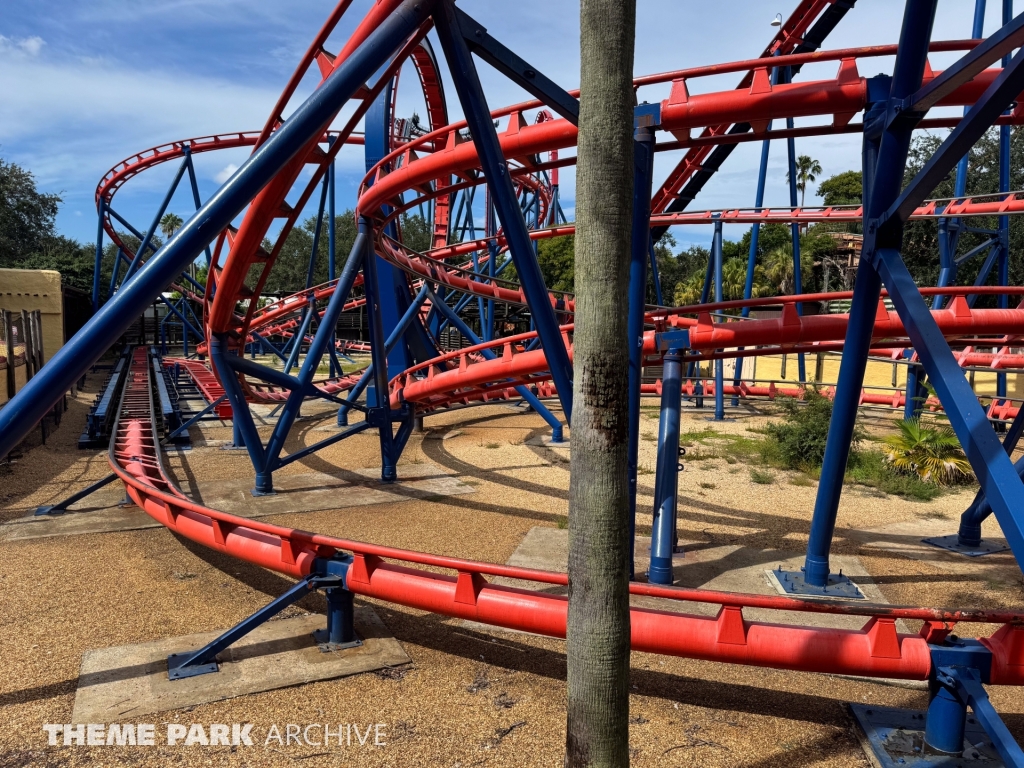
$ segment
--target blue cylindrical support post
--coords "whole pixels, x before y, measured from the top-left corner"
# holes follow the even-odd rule
[[[751,241],[748,258],[744,287],[743,300],[752,298],[754,280],[756,269],[760,224],[754,223],[751,228]],[[770,138],[762,141],[762,148],[755,197],[755,211],[759,212],[763,204],[771,142]],[[735,358],[734,386],[738,389],[742,379],[744,360],[743,356]],[[780,68],[776,67],[772,71],[772,85],[778,84]],[[746,319],[752,309],[748,306],[741,309],[741,316]],[[733,397],[733,406],[738,406],[739,402],[738,397]],[[766,131],[770,132],[772,128],[772,121],[769,121]]]
[[[168,190],[141,243],[125,274],[122,285],[130,279],[138,269],[146,251],[151,247],[151,241],[180,181],[188,167],[189,160],[187,156],[182,162]]]
[[[873,263],[874,251],[865,247],[859,263],[823,462],[823,468],[817,492],[804,568],[805,581],[813,587],[826,587],[829,575],[829,552],[853,436],[881,288],[881,278]],[[864,207],[866,224],[878,218],[899,195],[913,128],[898,126],[879,135],[865,131],[863,149]],[[890,92],[890,99],[903,99],[921,87],[937,0],[908,0]],[[883,101],[870,106],[865,115],[866,124],[883,118],[887,104]],[[871,247],[878,248],[876,232],[869,232]]]
[[[366,253],[363,266],[372,360],[376,403],[367,414],[367,420],[371,420],[371,414],[375,411],[380,442],[382,463],[381,478],[383,482],[392,482],[397,479],[397,458],[394,454],[394,435],[392,427],[388,383],[388,357],[383,327],[380,299],[380,287],[377,274],[376,254],[371,240],[372,230],[367,220],[361,217],[358,226],[360,233],[366,235]]]
[[[663,365],[662,393],[655,486],[655,495],[650,564],[648,578],[651,583],[670,585],[673,581],[673,554],[675,543],[679,462],[679,446],[681,395],[682,351],[678,349],[670,349],[665,355]]]
[[[1009,216],[998,216],[999,247],[998,276],[999,286],[1009,286]],[[1000,161],[999,174],[1000,192],[1010,192],[1011,134],[1010,125],[1003,125],[999,127],[1000,144]],[[1003,372],[997,372],[996,397],[1005,398],[1007,394],[1007,375]],[[1002,0],[1002,22],[1004,26],[1013,20],[1013,0]],[[1002,294],[997,299],[998,307],[1002,309],[1008,308],[1008,295]],[[1002,64],[1005,69],[1009,64],[1012,57],[1008,54],[1003,57]]]
[[[327,170],[328,179],[328,281],[334,281],[336,276],[336,179],[335,162],[333,158]],[[335,138],[331,137],[329,141],[329,146],[333,146]]]
[[[313,233],[311,249],[307,272],[306,285],[307,290],[311,288],[314,281],[316,264],[318,260],[319,250],[319,243],[323,226],[323,221],[328,194],[330,177],[329,173],[325,173],[323,181],[321,185],[321,194],[319,202],[315,228]]]
[[[345,588],[335,587],[326,590],[327,606],[327,645],[343,645],[350,644],[356,639],[354,628],[354,594]]]
[[[297,363],[301,348],[313,317],[316,312],[316,307],[315,298],[310,293],[309,303],[300,325],[293,337],[293,345],[288,359],[283,370],[287,375]]]
[[[912,362],[907,367],[907,378],[905,392],[904,419],[908,420],[917,418],[919,412],[918,408],[920,387],[919,382],[919,375],[921,371],[920,365]]]
[[[97,236],[94,263],[94,272],[92,286],[92,310],[94,314],[98,311],[99,304],[100,281],[103,253],[104,225],[105,210],[106,204],[105,200],[101,195],[98,205],[98,217]]]
[[[495,301],[492,299],[488,299],[486,305],[484,328],[486,333],[483,337],[485,341],[492,341],[495,337]],[[488,242],[488,251],[487,274],[491,279],[490,283],[493,288],[496,273],[499,251],[497,243],[494,239]]]
[[[628,386],[628,446],[627,465],[630,511],[629,519],[630,545],[629,572],[632,579],[634,569],[637,480],[643,362],[643,340],[648,276],[647,269],[651,242],[650,221],[654,152],[654,132],[650,127],[642,126],[636,129],[634,136],[634,180],[632,208],[631,252],[628,291],[628,323],[627,336],[629,341]]]
[[[712,259],[714,264],[714,288],[715,302],[719,303],[723,301],[722,275],[723,271],[723,234],[722,223],[721,219],[716,219],[714,226],[714,233]],[[715,400],[714,421],[724,421],[724,360],[720,358],[714,361],[715,389]]]
[[[926,745],[932,749],[943,753],[960,755],[964,750],[964,738],[967,710],[966,704],[962,702],[953,690],[933,679],[930,683],[931,698],[927,709],[924,738]]]
[[[800,225],[795,223],[791,225],[794,278],[794,294],[799,295],[803,294],[800,243]],[[795,208],[798,204],[797,193],[796,162],[795,140],[791,136],[787,141],[787,146],[789,173],[790,205]],[[806,366],[804,353],[798,353],[798,379],[800,383],[806,382]],[[791,67],[786,67],[784,77],[786,83],[791,82],[792,72]],[[796,302],[795,307],[798,316],[803,314],[802,302]],[[793,118],[787,118],[786,125],[789,130],[794,129],[794,122]]]

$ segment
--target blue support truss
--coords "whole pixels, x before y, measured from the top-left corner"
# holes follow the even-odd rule
[[[935,0],[909,0],[888,99],[869,111],[865,119],[865,236],[827,444],[803,574],[810,588],[824,588],[829,582],[828,553],[853,430],[880,287],[883,282],[979,481],[986,501],[996,516],[1019,563],[1024,563],[1024,486],[900,256],[904,222],[941,179],[945,177],[1024,88],[1024,51],[1016,53],[916,176],[904,187],[902,180],[911,133],[930,106],[1024,41],[1024,16],[1014,19],[922,88],[921,84],[935,10]]]

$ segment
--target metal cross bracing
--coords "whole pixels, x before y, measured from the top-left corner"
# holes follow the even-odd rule
[[[537,240],[573,233],[559,213],[557,172],[576,161],[562,151],[575,145],[576,93],[562,90],[447,0],[377,2],[337,56],[323,48],[349,3],[340,3],[310,47],[261,133],[183,142],[135,156],[110,174],[97,201],[102,221],[125,223],[110,204],[114,190],[139,171],[173,159],[189,171],[192,153],[229,145],[254,147],[252,157],[159,251],[123,255],[148,267],[130,278],[0,416],[0,454],[5,452],[37,411],[135,316],[212,244],[208,283],[190,292],[203,303],[203,352],[214,359],[214,373],[190,360],[187,371],[218,378],[220,391],[207,382],[207,397],[229,400],[237,431],[255,466],[257,491],[271,493],[273,470],[359,431],[376,430],[381,440],[382,476],[390,480],[417,414],[499,399],[526,398],[558,430],[562,424],[539,401],[559,399],[570,422],[573,296],[545,287],[536,259]],[[1006,286],[913,286],[899,257],[901,226],[912,217],[939,218],[947,230],[975,215],[1007,216],[1024,210],[1017,194],[970,198],[959,185],[950,201],[925,201],[936,180],[952,170],[986,128],[1024,121],[1014,102],[1024,87],[1018,53],[1024,22],[1012,18],[988,40],[930,42],[931,0],[910,0],[900,45],[818,52],[817,48],[854,2],[807,1],[801,3],[760,59],[636,78],[638,86],[671,82],[669,98],[637,109],[639,196],[635,203],[630,298],[632,405],[644,393],[663,396],[655,527],[660,563],[649,579],[671,578],[680,396],[712,394],[721,417],[725,395],[774,397],[784,388],[738,375],[731,385],[683,375],[687,363],[767,354],[843,352],[826,466],[844,467],[843,443],[858,406],[874,403],[903,407],[917,392],[864,390],[861,379],[868,356],[923,368],[938,395],[924,406],[944,410],[960,437],[982,485],[972,515],[993,509],[1018,558],[1024,556],[1024,534],[1017,519],[1023,487],[988,419],[1024,421],[1005,392],[983,404],[970,388],[962,370],[982,366],[1001,371],[1024,365],[1015,347],[1024,334],[1024,312],[1006,299],[1024,291]],[[1017,614],[987,615],[698,592],[633,582],[631,592],[720,604],[715,619],[633,610],[634,648],[782,668],[937,679],[952,709],[986,709],[973,680],[1016,684],[1023,652]],[[165,479],[152,429],[162,377],[147,386],[132,376],[110,461],[138,503],[167,526],[204,544],[300,578],[314,574],[339,551],[352,554],[343,569],[346,590],[430,610],[558,636],[564,632],[564,598],[517,590],[518,608],[485,574],[563,584],[565,576],[399,551],[255,523],[196,505]],[[670,225],[859,220],[867,235],[849,315],[800,316],[799,304],[820,299],[802,294],[773,300],[783,308],[780,319],[742,319],[747,302],[712,302],[709,288],[721,292],[720,258],[709,264],[705,306],[684,308],[646,306],[652,241]],[[824,134],[863,133],[866,191],[863,209],[765,209],[759,193],[753,210],[682,211],[738,143]],[[318,221],[326,217],[331,281],[262,307],[258,300],[285,236],[316,193]],[[368,165],[357,203],[360,234],[340,276],[334,277],[333,159],[363,118]],[[304,399],[320,397],[366,417],[317,444],[284,456],[282,446]],[[804,578],[810,586],[828,582],[828,550],[841,481],[827,470],[820,484]],[[752,607],[855,613],[872,617],[859,633],[746,622],[741,610]],[[947,675],[951,623],[965,620],[1004,622],[1008,625],[970,650],[977,678]],[[366,313],[372,366],[341,377],[337,357],[352,346],[336,336],[337,318],[347,309]],[[411,56],[427,99],[430,125],[420,131],[394,117],[396,75]],[[955,130],[917,179],[899,189],[911,131],[926,126],[949,126]],[[491,111],[476,76],[476,56],[531,92],[536,100]],[[448,124],[436,61],[423,40],[434,26],[468,122]],[[429,210],[432,248],[423,254],[410,248],[396,225],[403,213]],[[655,152],[686,148],[684,163],[653,196],[649,168]],[[264,446],[251,420],[249,401],[283,403],[274,433]],[[692,94],[688,83],[730,70],[744,75],[738,90]],[[857,61],[896,54],[893,77],[861,78]],[[795,83],[791,76],[808,62],[837,62],[836,77]],[[320,75],[321,86],[286,118],[285,110],[309,70]],[[963,58],[942,73],[927,66],[928,51],[961,51]],[[457,571],[450,579],[390,565],[388,559]],[[900,636],[895,618],[926,618],[920,636]],[[283,372],[245,358],[257,348],[285,361]],[[441,352],[441,333],[451,328],[472,346]],[[964,106],[963,118],[927,118],[931,106]],[[670,362],[661,382],[643,383],[643,366]],[[512,308],[513,321],[498,329],[496,303]],[[997,309],[976,309],[974,296],[999,296]],[[341,131],[330,125],[347,101],[352,103]],[[325,354],[332,364],[328,381],[314,376]],[[828,119],[828,124],[794,127],[794,118]],[[483,228],[477,229],[473,202],[483,201]],[[930,311],[921,296],[950,297]],[[264,236],[283,222],[275,241],[265,251]],[[879,303],[883,281],[896,311]],[[768,132],[772,120],[787,120],[787,128]],[[520,282],[501,277],[511,263]],[[229,224],[248,205],[238,230]],[[180,305],[181,324],[195,324]]]

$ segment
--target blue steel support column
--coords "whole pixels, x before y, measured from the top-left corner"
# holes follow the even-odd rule
[[[319,203],[315,229],[313,234],[311,252],[308,266],[306,282],[306,289],[312,288],[316,263],[318,259],[318,254],[320,237],[323,225],[323,220],[329,187],[329,174],[325,172],[323,181],[321,185],[321,194]]]
[[[290,372],[297,362],[303,342],[310,326],[313,317],[316,313],[316,308],[315,299],[311,295],[309,299],[309,303],[303,317],[303,319],[299,327],[293,335],[293,345],[288,359],[283,369],[286,374]]]
[[[485,308],[486,320],[485,324],[486,333],[483,337],[485,341],[492,341],[495,337],[495,301],[492,299],[488,299]],[[488,242],[488,252],[487,273],[491,280],[491,285],[494,286],[494,278],[496,275],[496,264],[499,254],[498,246],[496,241],[492,240]]]
[[[662,395],[659,430],[650,564],[648,578],[651,583],[670,585],[673,581],[673,556],[676,528],[681,396],[682,350],[673,347],[666,353],[663,363]]]
[[[425,280],[423,285],[407,311],[386,341],[385,349],[388,353],[398,341],[416,316],[429,293],[429,286]],[[351,408],[351,404],[356,402],[369,383],[374,374],[373,362],[364,370],[360,378],[349,392],[345,404],[340,405],[337,417],[337,425],[342,426],[348,426],[347,415]]]
[[[877,250],[878,267],[900,316],[945,409],[950,421],[977,476],[982,489],[1019,563],[1024,562],[1024,486],[989,423],[984,409],[979,403],[918,291],[898,252],[890,247]]]
[[[433,7],[429,0],[408,0],[391,13],[368,37],[270,137],[246,159],[241,168],[148,261],[143,280],[133,280],[101,307],[77,335],[65,344],[0,413],[0,458],[8,454],[100,356],[164,289],[232,221],[267,183],[312,139],[321,134],[343,104],[356,93],[426,19]]]
[[[722,274],[723,270],[723,229],[722,220],[715,220],[712,258],[714,265],[714,283],[715,303],[723,302]],[[714,361],[715,389],[714,421],[724,421],[724,360],[720,358]]]
[[[907,420],[917,418],[919,414],[919,403],[918,399],[921,388],[919,381],[919,376],[920,366],[914,362],[910,362],[907,366],[907,376],[905,394],[904,417]]]
[[[800,243],[800,224],[792,223],[791,228],[794,276],[794,294],[799,295],[803,294]],[[789,174],[790,205],[795,208],[798,204],[797,191],[795,139],[791,137],[787,139],[787,146]],[[806,363],[804,353],[798,353],[798,379],[800,383],[806,382]],[[803,312],[802,302],[796,302],[795,307],[797,314],[802,316]],[[787,129],[793,130],[794,126],[794,121],[791,117],[786,119]],[[785,82],[791,82],[791,69],[786,67]]]
[[[360,232],[366,235],[366,255],[364,261],[364,281],[373,368],[375,403],[368,403],[367,421],[374,421],[379,433],[382,463],[381,478],[384,482],[391,482],[397,479],[397,458],[394,454],[394,435],[391,420],[388,367],[389,357],[386,347],[380,298],[380,285],[377,272],[378,258],[370,238],[372,230],[366,218],[360,218],[358,226]]]
[[[981,528],[982,523],[991,513],[991,505],[986,503],[984,492],[979,490],[971,505],[962,514],[956,543],[962,548],[976,548],[980,546],[982,533]],[[1024,406],[1018,412],[1003,439],[1003,450],[1010,457],[1024,432]],[[1019,462],[1014,465],[1019,474],[1024,469],[1024,465],[1018,466]]]
[[[660,306],[664,306],[664,298],[662,292],[660,277],[655,248],[653,241],[649,241],[650,272],[654,293],[654,303]]]
[[[328,168],[328,231],[329,235],[328,248],[328,281],[334,281],[336,276],[336,176],[335,163],[333,159]],[[335,140],[332,136],[328,145],[332,147]]]
[[[180,165],[175,177],[162,202],[134,257],[125,274],[122,284],[128,281],[137,270],[146,251],[149,247],[152,239],[180,181],[190,163],[187,156]]]
[[[1009,286],[1009,216],[998,216],[999,258],[999,268],[998,279],[1001,286]],[[1010,145],[1011,127],[1003,124],[999,127],[1000,139],[1000,167],[999,172],[1000,192],[1010,192],[1010,170],[1011,150]],[[1004,26],[1012,22],[1013,12],[1013,0],[1002,0],[1002,22]],[[1007,375],[1000,372],[997,376],[997,397],[1005,398],[1007,393]],[[1004,294],[998,297],[998,307],[1004,309],[1008,307],[1008,296]],[[1010,64],[1011,55],[1003,56],[1002,64],[1004,68]]]
[[[749,250],[743,297],[744,301],[752,298],[753,287],[759,243],[760,223],[754,223],[751,228],[751,244]],[[763,205],[771,141],[766,138],[762,143],[762,147],[755,198],[755,210],[759,212]],[[734,386],[738,388],[741,382],[744,363],[744,357],[736,357],[735,364]],[[778,83],[781,69],[777,67],[772,70],[771,82],[773,86]],[[745,318],[749,317],[750,306],[741,309],[741,316]],[[770,133],[773,126],[773,121],[769,121],[765,131]],[[733,398],[733,405],[738,406],[738,398]]]
[[[932,696],[927,709],[924,739],[928,746],[943,753],[960,756],[964,750],[964,739],[967,711],[966,703],[962,702],[951,687],[942,684],[936,680],[932,680],[930,684]]]
[[[962,225],[962,219],[944,219],[939,219],[939,244],[940,270],[937,282],[937,287],[945,287],[955,283],[957,275],[956,250]],[[969,154],[965,154],[958,164],[955,181],[954,196],[958,198],[965,195],[969,162]],[[972,39],[980,39],[983,35],[986,0],[976,0],[972,31]],[[945,295],[935,295],[932,302],[932,309],[941,309],[945,299]],[[970,107],[966,106],[963,111],[965,116],[969,111]]]
[[[211,362],[216,368],[227,398],[232,407],[233,443],[235,447],[245,447],[254,467],[259,472],[265,464],[266,455],[236,373],[227,358],[231,353],[229,340],[227,334],[213,334],[209,344]]]
[[[647,267],[651,242],[650,228],[651,200],[655,138],[653,127],[646,125],[640,112],[645,107],[637,107],[637,125],[634,136],[634,179],[632,208],[631,255],[629,272],[628,309],[629,368],[628,373],[628,445],[627,468],[630,511],[629,522],[630,543],[629,572],[632,579],[634,570],[638,454],[641,408],[641,391],[643,364],[643,341],[647,286]]]
[[[183,149],[186,162],[193,199],[196,211],[200,210],[202,206],[201,200],[198,188],[198,184],[191,152],[191,145],[185,144]],[[212,260],[212,254],[209,244],[205,248],[206,264],[208,270]]]
[[[434,14],[435,27],[451,72],[482,167],[526,298],[566,417],[571,422],[572,398],[572,368],[556,317],[512,184],[473,59],[454,16],[454,9],[449,0],[441,0]]]
[[[310,344],[300,370],[296,377],[298,385],[289,392],[267,446],[265,460],[257,469],[254,495],[273,493],[272,474],[279,464],[278,460],[288,434],[298,415],[305,396],[311,385],[337,322],[347,300],[360,266],[367,270],[367,266],[372,260],[368,236],[361,232],[357,237],[338,284],[330,299],[316,332]],[[315,313],[315,305],[311,304],[310,317]],[[252,420],[247,410],[243,415]],[[367,280],[368,296],[371,285]],[[243,433],[247,440],[248,434]]]
[[[866,248],[859,263],[823,464],[812,520],[803,576],[809,586],[824,589],[829,584],[829,554],[857,413],[881,288],[881,279]],[[876,139],[878,121],[884,119],[887,104],[872,107],[866,114],[863,157],[865,222],[871,221],[887,210],[900,193],[913,124],[895,124],[881,133],[880,139]],[[937,0],[908,0],[889,95],[890,101],[902,100],[920,88],[927,56]]]
[[[94,314],[98,311],[99,305],[100,280],[103,256],[104,218],[106,204],[105,200],[101,195],[98,206],[98,217],[97,236],[94,263],[94,272],[92,286],[92,310]]]
[[[332,159],[327,171],[328,181],[328,280],[333,282],[336,274],[336,185],[335,160]],[[342,369],[337,365],[336,358],[333,354],[331,360],[331,377],[342,375]],[[336,333],[330,339],[330,349],[334,349],[336,345]],[[335,137],[330,137],[329,142],[329,148],[333,147]]]

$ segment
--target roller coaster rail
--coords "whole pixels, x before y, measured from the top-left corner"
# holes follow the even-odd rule
[[[1008,216],[1024,212],[1024,193],[1009,190],[1009,129],[1024,121],[1024,19],[1003,3],[1003,26],[986,38],[977,20],[970,40],[930,41],[937,0],[908,0],[898,46],[818,50],[856,0],[801,0],[759,58],[638,77],[636,87],[672,83],[668,98],[636,107],[636,175],[629,293],[632,525],[634,531],[640,395],[662,398],[649,580],[631,580],[630,594],[719,606],[715,616],[631,608],[632,646],[635,650],[782,669],[930,681],[932,694],[924,740],[936,750],[956,752],[970,706],[1005,764],[1024,765],[1024,756],[993,712],[981,684],[1024,685],[1024,613],[901,607],[819,598],[857,592],[829,567],[829,553],[856,414],[862,405],[890,405],[909,414],[941,409],[959,438],[980,484],[950,548],[978,548],[982,519],[994,514],[1018,563],[1024,562],[1024,470],[1009,458],[1024,428],[1024,412],[1006,392],[1006,372],[1023,369],[1024,305],[1010,303],[1024,288],[1008,285]],[[535,242],[575,231],[559,218],[557,171],[573,165],[579,92],[563,90],[448,0],[379,0],[335,55],[324,48],[350,3],[341,0],[311,44],[261,130],[174,141],[133,155],[106,174],[97,188],[99,266],[104,234],[119,248],[107,302],[94,283],[95,315],[0,413],[0,457],[10,451],[141,311],[174,285],[185,298],[172,310],[212,368],[192,359],[185,367],[215,403],[229,402],[237,438],[254,466],[254,494],[272,494],[275,470],[356,433],[375,432],[380,440],[382,481],[396,480],[398,458],[418,419],[436,410],[522,397],[542,413],[557,436],[564,425],[541,401],[555,402],[571,426],[573,296],[544,285]],[[681,399],[708,395],[721,419],[725,398],[776,397],[781,387],[742,376],[745,357],[794,353],[800,368],[794,396],[808,384],[804,356],[842,351],[825,458],[803,571],[785,579],[791,595],[771,597],[671,587]],[[133,502],[166,527],[207,547],[304,581],[197,655],[169,662],[171,677],[216,671],[215,653],[310,587],[329,590],[331,643],[351,642],[351,595],[362,595],[445,615],[564,638],[567,598],[487,581],[495,576],[565,586],[564,574],[469,561],[342,539],[232,516],[190,500],[164,472],[154,404],[154,367],[145,348],[132,354],[108,455]],[[800,208],[791,183],[789,208],[762,205],[770,141],[786,139],[792,180],[795,138],[826,133],[863,136],[864,205]],[[799,224],[859,221],[865,235],[852,293],[805,294],[800,284]],[[653,246],[670,226],[712,224],[715,234],[701,303],[687,307],[662,307]],[[754,207],[686,211],[738,142],[763,141],[761,170]],[[305,289],[264,306],[259,299],[287,236],[318,191],[317,223]],[[768,222],[791,226],[796,287],[793,296],[753,299],[751,292],[758,228]],[[349,146],[362,146],[367,167],[355,202],[358,236],[339,274],[336,270],[334,160]],[[148,229],[133,228],[112,206],[115,194],[138,173],[180,160],[177,176]],[[911,219],[939,220],[941,271],[936,287],[917,287],[899,254],[904,226]],[[725,223],[754,225],[744,300],[721,301],[722,228]],[[303,403],[311,397],[339,405],[339,432],[290,455],[283,447]],[[966,195],[967,152],[994,125],[1001,133],[1000,193]],[[208,201],[199,200],[193,154],[249,146],[253,153]],[[860,630],[838,630],[747,620],[744,608],[858,615],[867,620]],[[338,356],[350,348],[337,334],[338,317],[357,308],[368,316],[370,366],[343,376]],[[476,56],[535,96],[533,101],[491,110],[477,75]],[[426,104],[428,125],[420,130],[395,115],[399,74],[411,60]],[[152,245],[157,223],[187,173],[197,211],[160,248]],[[949,135],[909,185],[902,181],[913,130],[949,126]],[[903,390],[863,387],[868,359],[898,361],[914,373]],[[429,33],[436,34],[466,120],[451,124]],[[431,247],[420,253],[402,241],[401,216],[427,210]],[[985,246],[958,256],[958,238],[969,218],[998,217]],[[252,402],[277,402],[281,411],[268,443],[261,440],[249,409]],[[983,280],[974,286],[955,286],[957,264],[987,249]],[[996,371],[997,392],[979,399],[963,374],[966,369]],[[694,93],[693,81],[722,73],[741,73],[737,89]],[[660,188],[652,183],[656,152],[687,150]],[[966,641],[951,634],[958,622],[1003,625],[987,638]],[[329,248],[329,281],[312,285],[324,217]],[[893,74],[861,78],[857,61],[894,56]],[[805,304],[850,299],[849,314],[804,315]],[[834,78],[800,81],[801,67],[836,62]],[[942,201],[925,197],[956,168],[956,193]],[[286,116],[302,82],[311,73],[320,85]],[[963,54],[943,72],[929,66],[932,51]],[[441,330],[456,330],[471,346],[444,350]],[[259,349],[283,360],[280,370],[245,357]],[[205,286],[188,269],[205,252],[208,271]],[[930,108],[964,107],[963,117],[927,117]],[[917,635],[897,632],[898,618],[924,622]],[[780,308],[776,318],[749,318],[754,306]],[[476,189],[483,188],[484,227],[475,221]],[[724,383],[724,358],[736,358],[735,381]],[[661,364],[659,381],[643,382],[643,367]],[[135,253],[124,245],[120,226],[141,241]],[[479,336],[461,316],[475,309],[481,322]],[[497,330],[497,304],[514,332]],[[715,369],[712,378],[693,374],[705,360]],[[1003,443],[991,424],[1011,421]],[[317,377],[325,354],[331,363],[327,380]],[[993,297],[996,307],[974,307],[979,296]],[[364,419],[348,426],[348,411],[362,411]],[[935,397],[921,397],[926,376]],[[794,119],[828,120],[795,127]]]

